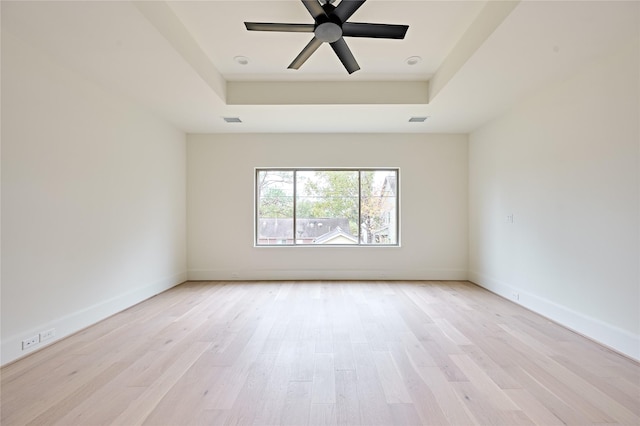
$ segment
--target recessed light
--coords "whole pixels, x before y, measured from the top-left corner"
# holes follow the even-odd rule
[[[235,56],[234,59],[235,62],[241,65],[246,65],[249,63],[249,59],[247,57],[243,56]]]
[[[228,123],[242,123],[242,120],[238,117],[223,117],[224,121]]]
[[[412,56],[406,59],[407,66],[408,65],[412,66],[418,64],[422,59],[421,57],[417,56]]]
[[[425,116],[415,116],[413,117],[412,117],[407,121],[412,122],[424,122],[429,117]]]

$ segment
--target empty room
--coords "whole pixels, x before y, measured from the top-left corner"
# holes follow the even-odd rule
[[[229,0],[191,1],[0,1],[1,12],[1,235],[0,424],[5,425],[537,425],[640,424],[640,1]]]

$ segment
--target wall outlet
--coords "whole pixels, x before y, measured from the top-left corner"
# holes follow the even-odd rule
[[[512,299],[518,301],[519,301],[519,297],[520,297],[518,292],[512,292]]]
[[[39,335],[35,335],[31,337],[22,341],[22,350],[25,350],[33,346],[37,345],[40,341],[40,337]]]
[[[55,328],[53,328],[39,333],[40,340],[41,342],[52,338],[55,336]]]
[[[234,279],[239,279],[239,273],[237,272],[232,272],[231,274],[231,278]]]

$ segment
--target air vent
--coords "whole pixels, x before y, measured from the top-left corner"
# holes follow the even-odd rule
[[[242,120],[238,117],[223,117],[224,121],[228,123],[242,123]]]
[[[412,117],[407,121],[412,122],[425,122],[428,117],[426,116],[419,116],[417,117]]]

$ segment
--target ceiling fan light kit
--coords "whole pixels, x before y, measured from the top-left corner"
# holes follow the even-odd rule
[[[292,69],[299,69],[306,61],[319,47],[323,43],[329,43],[349,74],[361,69],[343,37],[363,37],[372,38],[403,39],[408,29],[407,25],[364,23],[347,22],[350,17],[364,4],[366,0],[341,0],[337,7],[333,5],[333,0],[300,0],[314,19],[315,24],[274,23],[244,22],[248,31],[307,32],[315,34],[312,39],[287,68]]]

